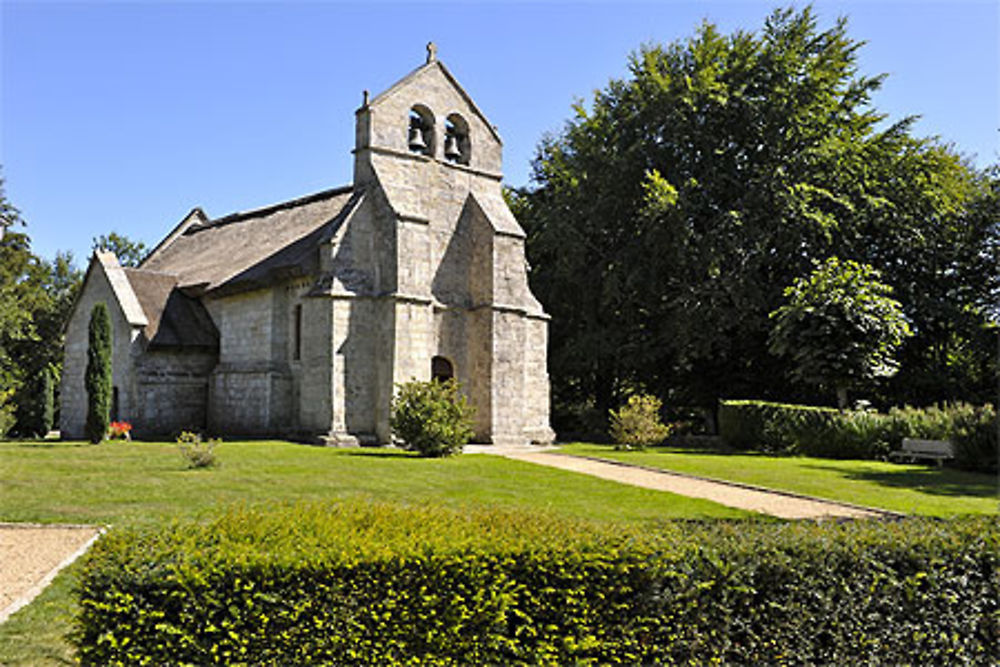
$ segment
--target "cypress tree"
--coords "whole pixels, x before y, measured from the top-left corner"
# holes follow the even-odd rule
[[[112,394],[112,369],[111,322],[107,307],[102,301],[93,307],[89,324],[88,359],[85,375],[85,384],[88,400],[88,407],[85,430],[87,438],[93,443],[100,443],[104,438],[109,424]]]
[[[40,400],[41,404],[39,428],[39,435],[44,438],[52,429],[54,425],[54,397],[55,391],[53,373],[51,369],[46,368],[43,371],[41,379],[41,396]]]

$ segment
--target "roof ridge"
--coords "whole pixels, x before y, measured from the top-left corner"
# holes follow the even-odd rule
[[[140,273],[160,275],[177,279],[179,278],[177,274],[161,271],[137,267],[123,266],[122,268],[128,273],[136,272]]]
[[[210,220],[204,225],[194,225],[185,231],[185,235],[241,221],[250,218],[259,217],[280,211],[305,205],[351,192],[354,188],[353,184],[325,190],[282,202],[246,211],[236,212],[216,219]]]

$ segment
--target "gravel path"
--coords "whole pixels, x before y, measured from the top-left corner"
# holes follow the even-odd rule
[[[590,475],[626,484],[709,500],[727,506],[767,514],[786,519],[851,518],[885,518],[896,514],[792,494],[765,490],[744,485],[704,479],[686,475],[604,460],[599,460],[522,447],[518,448],[498,448],[492,452],[483,447],[483,453],[495,453],[509,458]]]
[[[99,529],[92,526],[76,526],[0,523],[0,623],[6,621],[9,616],[27,604],[45,588],[62,568],[70,564],[90,546],[99,534]]]

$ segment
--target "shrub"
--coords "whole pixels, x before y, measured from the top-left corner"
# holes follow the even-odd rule
[[[176,439],[179,451],[186,461],[189,469],[204,468],[218,466],[220,462],[215,452],[216,447],[222,442],[219,438],[203,441],[201,435],[184,430]]]
[[[798,434],[802,432],[822,433],[838,413],[835,409],[746,400],[731,400],[721,402],[719,409],[719,434],[726,446],[741,450],[752,449],[773,453],[788,453],[794,451]]]
[[[27,382],[19,403],[15,412],[15,419],[14,432],[17,436],[32,438],[43,438],[53,428],[54,420],[54,385],[51,368],[46,367],[35,373],[33,378]]]
[[[354,504],[287,506],[270,511],[232,510],[211,523],[108,533],[86,556],[79,583],[80,607],[74,638],[83,665],[124,664],[708,664],[886,664],[995,663],[1000,657],[1000,528],[993,517],[848,523],[690,522],[631,528],[557,520],[543,514]]]
[[[53,371],[49,369],[45,369],[41,375],[39,422],[37,426],[39,437],[45,437],[52,430],[55,424],[55,384],[53,376]]]
[[[846,411],[831,413],[822,423],[812,424],[804,424],[792,429],[791,437],[794,441],[792,449],[795,453],[818,457],[841,459],[881,459],[887,457],[890,451],[899,447],[900,442],[894,442],[892,435],[892,425],[886,416],[870,411]]]
[[[459,385],[453,378],[446,381],[413,381],[399,385],[393,402],[390,423],[393,434],[409,448],[427,457],[447,456],[459,452],[474,434],[472,426],[473,409],[459,392]]]
[[[890,437],[895,448],[900,446],[903,438],[937,439],[942,440],[948,439],[953,429],[953,423],[956,414],[973,409],[970,405],[961,403],[942,407],[936,405],[922,408],[916,408],[909,406],[891,408],[888,414],[890,425]]]
[[[892,452],[900,449],[904,438],[951,440],[956,448],[956,465],[971,470],[992,471],[997,469],[997,449],[996,412],[990,404],[981,408],[962,403],[924,408],[892,408],[887,415],[864,410],[838,411],[826,408],[777,404],[760,401],[724,401],[719,408],[720,435],[727,446],[776,453],[794,453],[827,458],[884,459]]]
[[[107,307],[103,302],[97,302],[91,312],[88,334],[87,364],[85,374],[85,387],[87,394],[87,410],[85,432],[88,439],[93,443],[101,442],[106,433],[110,417],[112,394],[112,337],[111,322]]]
[[[4,438],[16,422],[15,412],[16,408],[14,404],[9,402],[14,393],[13,389],[5,391],[0,391],[0,438]]]
[[[961,412],[956,415],[953,422],[951,440],[955,448],[956,457],[955,462],[957,466],[965,469],[986,472],[997,472],[999,462],[997,411],[992,405],[988,404],[980,408],[973,408]]]
[[[660,444],[670,433],[670,428],[660,421],[661,401],[655,396],[645,394],[631,396],[626,404],[617,411],[609,411],[610,423],[609,434],[617,449],[639,449]]]

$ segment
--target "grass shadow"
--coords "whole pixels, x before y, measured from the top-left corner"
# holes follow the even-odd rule
[[[404,460],[421,458],[414,452],[399,449],[379,448],[358,448],[344,450],[342,455],[352,457],[359,457],[380,458]]]
[[[885,470],[861,470],[832,463],[828,464],[810,464],[804,467],[837,473],[845,479],[864,481],[887,487],[913,490],[932,495],[952,497],[969,497],[996,498],[998,494],[997,479],[991,475],[940,468]]]
[[[6,445],[18,448],[39,449],[67,449],[89,447],[97,447],[100,445],[86,442],[71,442],[67,443],[59,442],[31,441],[27,442],[19,441],[6,441],[0,443],[0,445]]]

